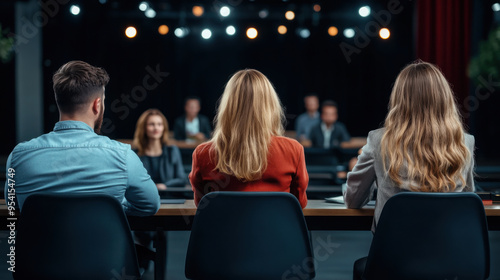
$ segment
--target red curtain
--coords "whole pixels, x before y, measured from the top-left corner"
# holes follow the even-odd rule
[[[458,101],[459,107],[463,107],[463,99],[469,95],[469,81],[467,72],[470,56],[469,50],[470,44],[471,18],[472,12],[472,0],[418,0],[417,5],[417,57],[422,60],[438,65],[451,85]]]

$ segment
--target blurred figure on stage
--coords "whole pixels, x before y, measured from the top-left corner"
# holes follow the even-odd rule
[[[321,121],[311,128],[309,136],[310,142],[311,140],[312,147],[328,149],[335,148],[339,148],[341,143],[350,141],[350,135],[347,130],[344,124],[337,121],[338,117],[338,108],[337,103],[331,100],[327,100],[322,103],[321,110]]]
[[[295,122],[296,139],[300,142],[305,141],[309,139],[308,137],[312,127],[320,123],[320,113],[318,112],[319,106],[319,99],[317,95],[313,93],[308,93],[304,98],[304,103],[306,111],[298,116]]]
[[[202,142],[210,139],[212,130],[209,119],[205,116],[199,114],[200,108],[201,110],[200,98],[195,96],[191,96],[186,98],[185,103],[185,114],[184,114],[176,119],[174,125],[174,138],[178,140],[190,142]]]

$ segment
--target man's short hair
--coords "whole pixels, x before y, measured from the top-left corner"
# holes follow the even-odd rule
[[[311,97],[316,97],[318,100],[319,98],[318,94],[314,93],[310,92],[312,93],[307,93],[304,97],[304,98]]]
[[[66,113],[73,113],[79,111],[82,107],[82,105],[87,104],[100,95],[102,96],[103,92],[103,87],[105,87],[109,81],[109,77],[107,73],[103,68],[95,67],[83,61],[70,61],[59,68],[53,76],[53,86],[56,102],[61,112]]]
[[[321,107],[323,111],[323,108],[328,107],[334,107],[338,109],[338,106],[336,102],[332,100],[325,100],[324,102],[323,100]]]
[[[192,95],[191,96],[187,96],[184,100],[184,104],[186,105],[189,100],[197,100],[201,106],[201,101],[200,97]]]

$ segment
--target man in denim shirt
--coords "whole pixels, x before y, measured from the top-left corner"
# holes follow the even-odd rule
[[[129,146],[98,135],[103,121],[105,90],[109,77],[104,69],[95,67],[81,61],[71,61],[61,67],[53,76],[53,86],[61,120],[56,123],[53,131],[31,140],[17,145],[8,158],[7,167],[15,169],[15,193],[20,209],[28,196],[35,193],[63,193],[106,194],[116,197],[122,204],[126,214],[140,216],[153,215],[159,210],[160,200],[157,189],[138,157]],[[6,198],[8,194],[6,183],[5,190]]]

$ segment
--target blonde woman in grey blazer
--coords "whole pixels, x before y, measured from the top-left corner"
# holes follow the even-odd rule
[[[368,202],[374,189],[377,188],[377,192],[374,221],[371,231],[375,231],[378,219],[387,200],[394,195],[403,191],[448,192],[474,191],[473,171],[474,167],[473,153],[474,149],[474,137],[464,132],[453,94],[445,78],[434,65],[423,62],[416,62],[403,69],[396,80],[391,95],[388,114],[383,128],[371,131],[354,168],[347,176],[347,189],[344,195],[346,206],[350,208],[361,208]]]

